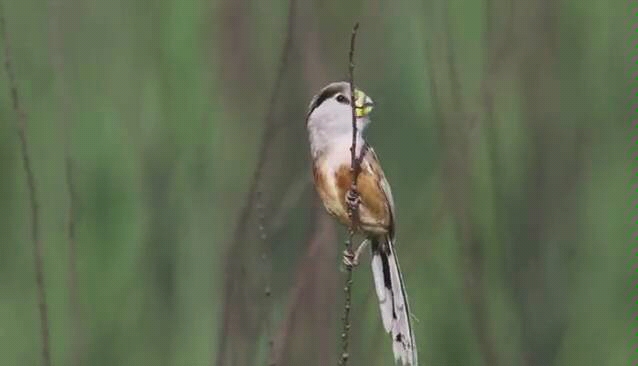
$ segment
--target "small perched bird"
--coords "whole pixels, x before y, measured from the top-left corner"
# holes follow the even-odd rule
[[[311,101],[307,118],[307,122],[312,158],[314,182],[317,191],[327,211],[344,225],[351,227],[351,218],[348,212],[350,207],[358,206],[358,218],[354,230],[366,238],[353,253],[347,250],[344,254],[344,264],[356,267],[363,247],[370,245],[372,254],[371,266],[384,329],[392,336],[394,359],[405,365],[417,366],[417,353],[404,284],[395,251],[395,217],[393,197],[388,183],[375,152],[364,140],[363,133],[370,121],[369,115],[373,108],[373,101],[362,91],[355,89],[354,98],[357,131],[356,138],[356,155],[360,162],[361,169],[357,181],[356,192],[351,190],[352,176],[351,172],[352,118],[351,92],[349,82],[335,82],[326,86]]]

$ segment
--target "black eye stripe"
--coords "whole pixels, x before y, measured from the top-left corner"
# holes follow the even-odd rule
[[[339,92],[338,90],[326,90],[318,97],[316,102],[313,108],[314,109],[318,107],[325,101],[329,99]]]
[[[323,90],[322,92],[317,98],[310,109],[310,113],[311,112],[318,107],[325,101],[335,96],[336,94],[345,92],[344,91],[344,87],[341,85],[334,85]]]
[[[337,96],[336,100],[340,103],[345,104],[349,104],[349,102],[347,98],[343,95],[341,94]]]

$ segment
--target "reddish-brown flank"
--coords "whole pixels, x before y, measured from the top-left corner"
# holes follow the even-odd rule
[[[372,154],[366,154],[361,166],[361,172],[357,180],[357,186],[361,199],[361,204],[359,208],[359,217],[361,225],[357,230],[370,235],[384,235],[389,231],[392,224],[392,220],[387,197],[380,184],[380,180],[384,179],[377,162],[371,158]],[[335,171],[333,179],[329,179],[325,165],[325,161],[320,157],[313,163],[313,174],[316,189],[322,200],[327,211],[345,225],[350,227],[350,219],[347,212],[346,195],[351,186],[352,178],[349,164],[343,164]]]

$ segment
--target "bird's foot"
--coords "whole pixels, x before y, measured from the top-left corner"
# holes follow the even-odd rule
[[[360,244],[354,252],[349,248],[345,249],[343,253],[343,261],[344,265],[348,268],[353,268],[359,266],[359,259],[361,254],[363,250],[367,245],[369,241],[366,239]]]
[[[351,269],[355,267],[359,264],[356,252],[354,252],[349,248],[344,250],[343,255],[343,263],[346,267]]]
[[[356,189],[351,188],[347,191],[346,196],[346,201],[348,208],[350,212],[353,212],[357,210],[361,202],[361,197],[359,193]]]

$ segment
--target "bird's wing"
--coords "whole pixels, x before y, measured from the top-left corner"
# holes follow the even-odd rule
[[[366,146],[365,154],[362,161],[372,171],[374,175],[379,177],[378,182],[379,187],[385,196],[390,216],[390,229],[391,237],[394,238],[395,214],[395,206],[394,201],[389,183],[385,176],[379,160],[376,154],[371,146],[367,145]]]

